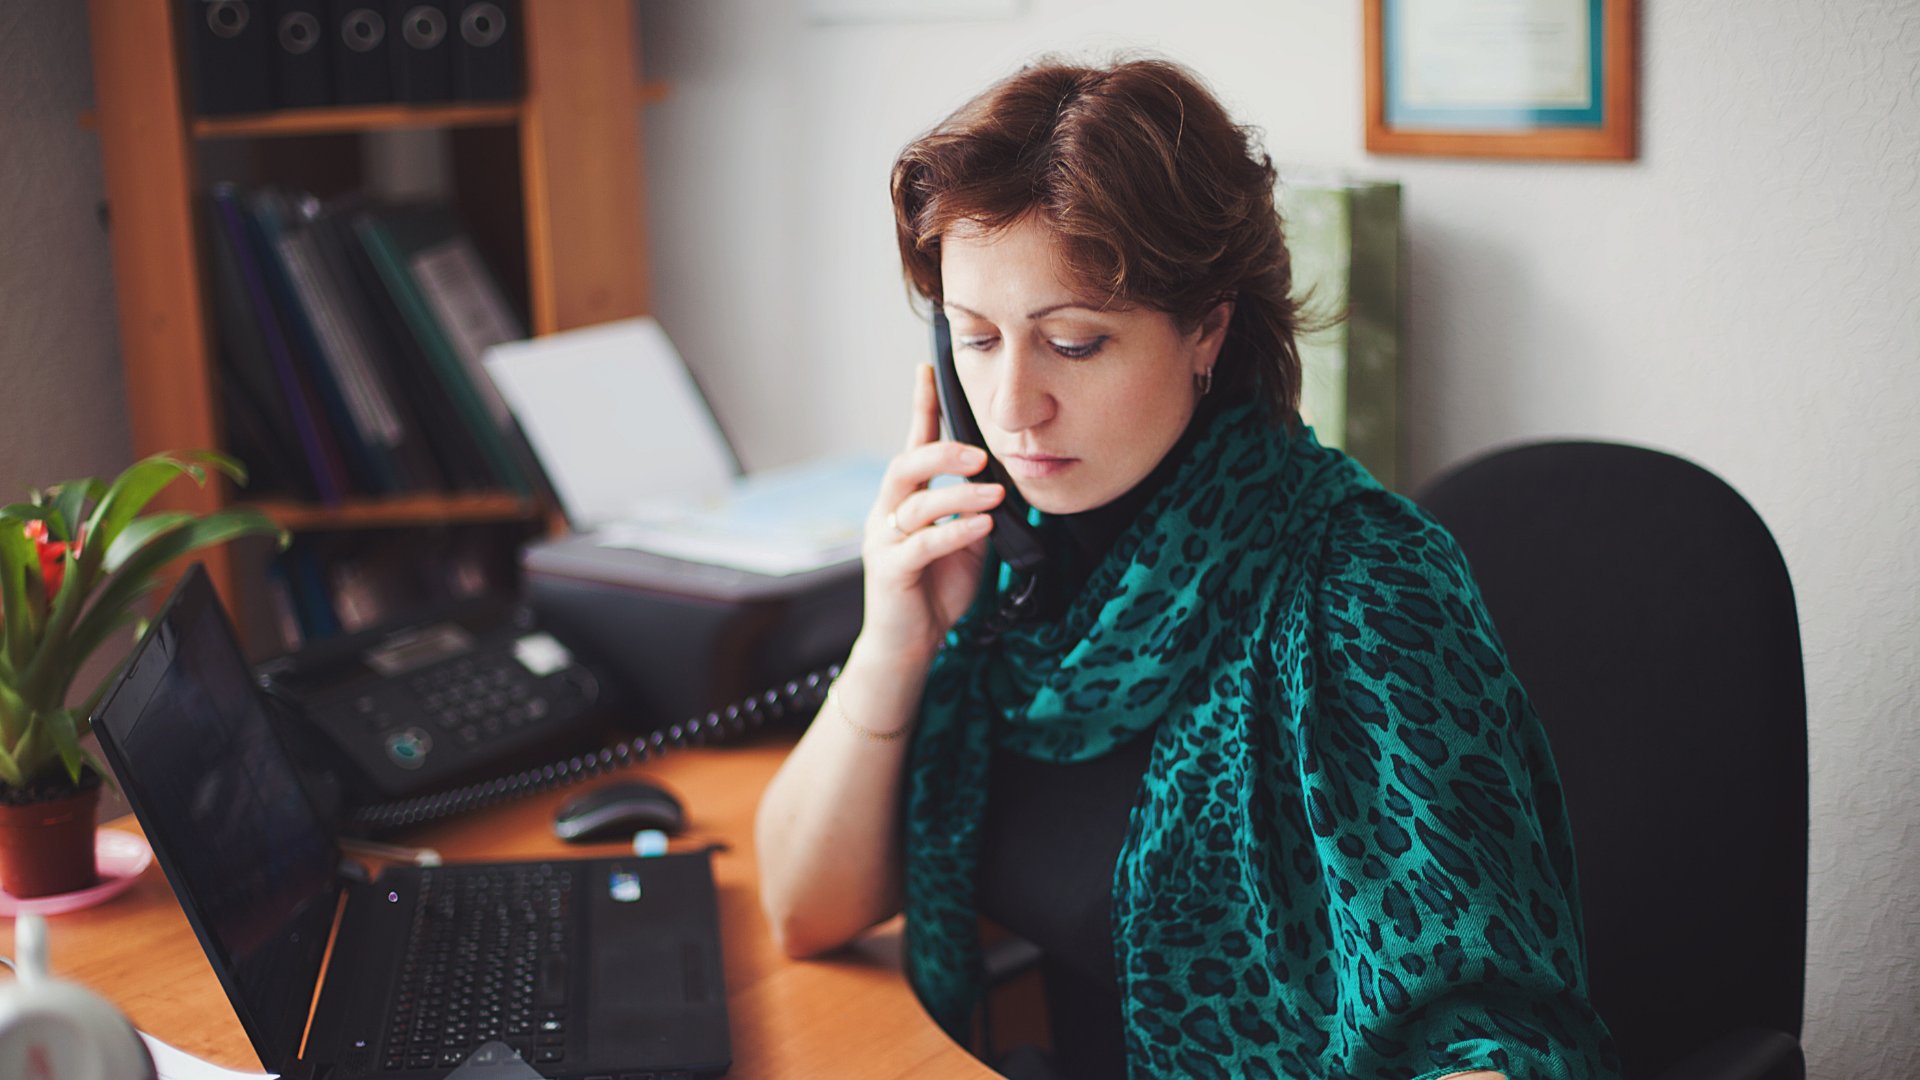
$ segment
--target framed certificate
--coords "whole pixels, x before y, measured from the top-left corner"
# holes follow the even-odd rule
[[[1634,0],[1365,0],[1366,149],[1376,153],[1448,156],[1562,159],[1632,159],[1636,151],[1636,14]]]

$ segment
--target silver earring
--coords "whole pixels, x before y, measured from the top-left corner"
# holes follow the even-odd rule
[[[1203,397],[1210,393],[1213,383],[1213,368],[1208,368],[1194,377],[1195,386],[1199,395]]]

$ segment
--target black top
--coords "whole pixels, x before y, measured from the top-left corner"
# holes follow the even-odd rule
[[[1112,936],[1111,905],[1114,872],[1153,740],[1152,728],[1105,756],[1077,763],[1042,762],[996,749],[990,762],[991,778],[981,846],[981,911],[994,921],[1038,946],[1043,954],[1042,966],[1057,1070],[1061,1077],[1115,1077],[1125,1075],[1122,1015]]]
[[[989,767],[990,781],[981,841],[980,908],[985,916],[1040,947],[1057,1072],[1062,1077],[1111,1077],[1125,1075],[1122,1015],[1114,957],[1111,912],[1113,878],[1156,729],[1150,728],[1105,756],[1074,764],[1039,761],[996,748]],[[1038,618],[1058,618],[1121,534],[1184,460],[1214,410],[1203,406],[1176,445],[1142,483],[1109,504],[1077,514],[1049,517],[1043,529],[1049,555],[1042,575]]]

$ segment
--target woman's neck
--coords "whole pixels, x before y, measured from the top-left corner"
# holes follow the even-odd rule
[[[1203,397],[1183,433],[1152,471],[1131,489],[1105,504],[1078,513],[1046,516],[1043,528],[1048,554],[1042,581],[1041,618],[1056,618],[1063,613],[1069,600],[1078,593],[1090,574],[1151,499],[1172,479],[1217,411],[1216,404]]]

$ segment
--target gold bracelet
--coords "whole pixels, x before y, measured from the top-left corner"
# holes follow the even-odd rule
[[[911,725],[906,723],[892,732],[881,732],[870,729],[854,721],[841,704],[836,692],[830,692],[828,698],[834,710],[844,724],[865,739],[875,742],[887,742],[901,737]]]

